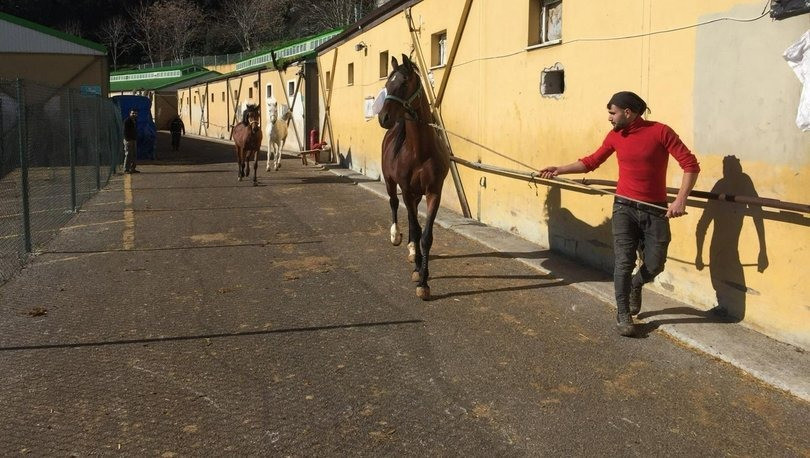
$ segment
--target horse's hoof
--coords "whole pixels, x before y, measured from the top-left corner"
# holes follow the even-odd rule
[[[408,245],[408,250],[409,252],[408,257],[408,261],[410,262],[414,262],[415,260],[416,252],[415,247],[415,243],[413,242],[409,242]]]
[[[242,176],[238,177],[238,181],[242,182],[240,181],[242,181],[242,177],[240,177]]]
[[[398,246],[401,244],[402,238],[402,233],[399,232],[399,229],[396,223],[393,223],[390,229],[390,240],[393,246]]]
[[[413,271],[411,277],[411,281],[414,282],[418,282],[421,280],[421,276],[419,272],[420,271]]]
[[[258,186],[258,185],[257,181],[253,181],[253,185],[254,187],[257,186]]]
[[[427,286],[423,287],[417,287],[416,289],[416,293],[419,298],[426,301],[430,299],[430,288]]]
[[[271,169],[271,167],[269,166],[266,167],[266,172],[269,172]]]

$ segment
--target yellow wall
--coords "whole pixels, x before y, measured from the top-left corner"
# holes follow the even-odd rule
[[[55,54],[38,54],[0,53],[0,77],[10,79],[19,79],[35,81],[57,87],[68,87],[79,89],[83,85],[94,85],[101,87],[101,95],[106,97],[109,91],[109,75],[106,55],[102,56]]]
[[[794,125],[801,85],[780,55],[810,27],[810,15],[775,22],[766,17],[753,22],[719,21],[693,26],[725,17],[748,19],[762,15],[762,0],[617,0],[610,2],[563,0],[562,44],[528,49],[529,1],[474,2],[441,110],[447,129],[500,152],[495,154],[451,136],[455,156],[522,171],[571,162],[594,151],[609,130],[605,103],[615,91],[631,90],[645,98],[653,112],[647,118],[669,124],[696,154],[703,168],[696,190],[727,188],[729,193],[751,194],[800,203],[810,202],[810,188],[807,184],[810,138]],[[666,269],[652,288],[703,310],[716,306],[718,292],[747,325],[783,341],[810,348],[810,288],[800,274],[810,239],[807,216],[764,209],[762,215],[769,267],[758,273],[760,245],[751,210],[728,203],[708,206],[697,198],[686,216],[672,221],[673,240]],[[611,270],[610,198],[545,187],[531,187],[522,182],[459,167],[460,174],[473,217],[578,258],[605,270]],[[331,114],[336,152],[345,164],[374,178],[380,175],[380,145],[384,132],[375,119],[365,120],[363,109],[365,97],[375,97],[384,84],[379,75],[379,52],[387,50],[392,57],[411,53],[411,39],[403,12],[319,56],[321,72],[330,71],[336,54]],[[424,0],[412,8],[421,48],[430,63],[431,35],[446,29],[452,47],[464,0]],[[541,71],[557,64],[565,70],[565,93],[559,98],[542,97],[539,91]],[[723,251],[712,260],[716,268],[696,269],[696,228],[706,208],[709,225],[703,250],[706,265],[712,251]],[[723,157],[735,155],[748,181],[738,173],[723,180]],[[618,170],[612,158],[588,177],[615,180]],[[448,177],[442,205],[459,210],[452,182]],[[679,187],[682,174],[675,161],[670,163],[667,186]],[[347,64],[354,63],[354,84],[348,85]],[[433,69],[436,90],[445,69]],[[723,235],[711,237],[719,222]],[[361,41],[367,45],[366,50],[354,50]],[[480,177],[486,176],[486,187],[480,186]]]
[[[178,109],[186,127],[186,132],[213,138],[230,139],[230,127],[240,121],[239,108],[246,104],[259,104],[262,111],[262,124],[267,138],[268,118],[272,107],[293,106],[293,97],[284,94],[289,88],[288,83],[298,84],[298,74],[300,67],[291,65],[286,71],[264,70],[233,77],[224,78],[212,82],[197,84],[177,91]],[[303,142],[304,85],[303,81],[293,108],[295,127],[298,131],[298,138]],[[293,149],[298,147],[295,130],[291,124],[285,149]],[[267,86],[271,86],[271,97],[267,97]]]

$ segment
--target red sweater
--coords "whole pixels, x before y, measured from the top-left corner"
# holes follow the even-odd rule
[[[639,117],[621,131],[611,131],[606,137],[601,147],[589,156],[580,159],[589,171],[595,170],[615,151],[617,155],[619,173],[616,194],[626,197],[647,202],[666,202],[666,174],[669,154],[676,159],[684,172],[700,172],[698,160],[683,143],[672,129],[664,124],[652,121],[646,121]]]

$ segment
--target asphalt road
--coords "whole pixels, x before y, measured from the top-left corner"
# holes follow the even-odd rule
[[[0,288],[0,456],[27,453],[52,456],[101,454],[152,455],[268,455],[631,456],[810,456],[809,404],[758,382],[733,367],[685,347],[655,331],[643,339],[625,339],[614,334],[611,308],[568,284],[437,226],[431,267],[433,300],[424,302],[416,298],[405,246],[392,247],[388,241],[389,205],[346,179],[287,158],[278,172],[260,172],[258,187],[238,181],[229,146],[184,138],[182,154],[163,154],[163,160],[139,165],[142,174],[114,177],[25,269]]]

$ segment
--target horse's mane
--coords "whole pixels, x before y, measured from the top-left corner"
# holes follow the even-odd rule
[[[258,105],[254,104],[248,104],[245,109],[243,113],[242,122],[243,125],[248,126],[249,122],[248,117],[249,117],[249,113],[254,112],[258,112],[259,110]]]

